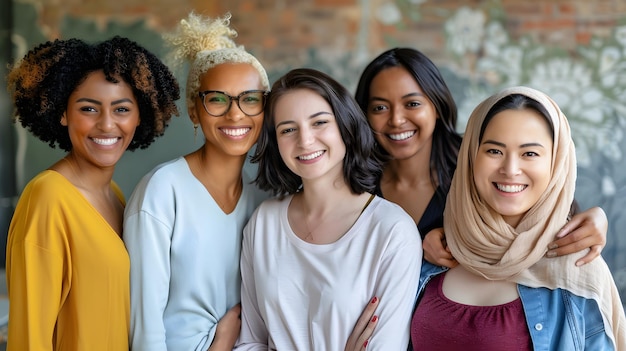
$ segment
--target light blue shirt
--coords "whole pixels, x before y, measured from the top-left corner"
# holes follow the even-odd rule
[[[534,351],[576,351],[591,350],[596,351],[615,350],[614,344],[606,332],[599,307],[595,300],[584,298],[573,294],[566,290],[560,289],[551,290],[546,288],[532,288],[518,284],[518,290],[523,306],[526,317],[526,321],[531,337]],[[432,277],[445,272],[447,268],[436,266],[424,261],[422,267],[418,292],[418,298],[422,294],[426,285]]]
[[[239,267],[242,233],[244,227],[255,208],[268,195],[256,189],[244,175],[244,187],[235,211],[227,215],[223,212],[203,185],[193,176],[185,159],[181,157],[157,166],[139,182],[130,198],[125,211],[123,238],[130,256],[131,319],[130,334],[131,350],[136,351],[178,351],[199,350],[206,351],[214,338],[217,323],[226,312],[240,301],[240,271]]]

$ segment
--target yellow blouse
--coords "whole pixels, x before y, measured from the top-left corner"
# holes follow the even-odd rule
[[[101,215],[67,179],[55,171],[45,170],[28,183],[19,200],[9,228],[7,245],[6,270],[9,299],[8,351],[58,350],[71,351],[128,350],[129,312],[129,275],[130,261],[122,240]],[[113,181],[111,185],[120,200],[125,206],[123,194]]]

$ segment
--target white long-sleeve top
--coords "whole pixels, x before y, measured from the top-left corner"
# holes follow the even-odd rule
[[[228,215],[224,213],[203,185],[193,176],[185,159],[181,157],[158,166],[138,183],[126,207],[123,238],[130,256],[131,324],[130,334],[131,350],[136,351],[159,351],[172,350],[176,351],[207,350],[213,340],[217,323],[228,310],[240,301],[240,273],[239,268],[242,231],[251,214],[260,202],[268,196],[253,187],[244,176],[242,193],[234,211]]]
[[[290,228],[287,211],[292,195],[280,200],[271,198],[261,204],[244,229],[241,263],[242,280],[242,329],[236,350],[295,350],[302,351],[311,350],[328,351],[343,350],[347,340],[360,315],[373,296],[378,296],[381,300],[376,312],[380,319],[368,346],[368,350],[406,350],[409,339],[409,326],[419,278],[422,256],[421,240],[413,219],[397,205],[378,197],[370,203],[349,231],[334,243],[323,245],[310,244],[300,239]]]

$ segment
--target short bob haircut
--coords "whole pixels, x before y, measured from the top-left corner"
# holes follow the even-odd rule
[[[298,192],[302,186],[302,179],[290,170],[281,158],[278,146],[275,125],[275,113],[276,105],[283,96],[295,90],[304,89],[310,90],[324,98],[329,104],[335,117],[346,151],[343,163],[343,173],[345,182],[349,185],[352,192],[358,194],[365,192],[375,192],[377,182],[382,173],[382,157],[375,146],[375,140],[364,115],[351,94],[340,84],[328,75],[313,69],[301,68],[292,70],[280,78],[274,83],[265,108],[265,116],[262,130],[251,162],[259,164],[258,173],[255,183],[258,187],[281,197]]]
[[[15,118],[35,136],[53,148],[58,145],[61,150],[70,151],[72,147],[67,127],[60,124],[63,114],[67,109],[69,97],[91,72],[102,71],[108,81],[115,83],[122,81],[129,85],[138,103],[140,123],[127,150],[148,147],[157,137],[162,135],[172,115],[179,115],[175,101],[180,97],[179,86],[176,79],[167,66],[153,54],[129,39],[116,36],[100,43],[90,44],[78,39],[48,41],[30,50],[12,69],[7,77],[8,89],[16,108]]]
[[[420,51],[410,48],[394,48],[384,52],[370,62],[364,70],[358,83],[355,98],[362,110],[367,116],[370,97],[370,89],[373,79],[383,70],[393,67],[403,67],[411,74],[428,99],[433,103],[437,114],[437,118],[432,140],[432,146],[430,158],[431,181],[435,186],[439,185],[447,194],[456,166],[457,158],[462,138],[456,131],[457,115],[457,107],[452,95],[440,72],[433,62]],[[380,147],[381,153],[386,154],[384,149]]]

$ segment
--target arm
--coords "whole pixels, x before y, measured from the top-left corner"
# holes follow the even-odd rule
[[[163,315],[168,298],[170,274],[169,253],[171,242],[170,238],[171,230],[161,222],[149,214],[138,209],[127,208],[126,217],[124,221],[124,241],[131,261],[130,274],[131,306],[130,333],[129,338],[133,351],[147,350],[154,351],[159,350],[166,351],[165,327],[163,320]],[[131,198],[130,206],[135,205]]]
[[[418,286],[422,257],[421,242],[414,223],[409,216],[407,221],[397,221],[392,228],[392,237],[381,260],[378,264],[379,269],[376,281],[376,296],[381,296],[378,311],[379,318],[375,329],[366,347],[376,350],[405,350],[409,342],[411,318]]]
[[[605,212],[599,207],[595,207],[581,213],[575,214],[569,222],[561,229],[557,235],[557,239],[548,246],[547,257],[553,257],[562,256],[581,251],[590,248],[589,252],[582,258],[577,261],[575,265],[580,266],[588,263],[600,255],[603,248],[606,244],[606,237],[608,226],[608,221]]]
[[[458,263],[451,254],[446,244],[443,228],[436,228],[427,233],[423,242],[424,258],[429,262],[436,265],[451,268],[455,267]]]
[[[69,292],[68,280],[71,273],[64,251],[66,235],[61,213],[53,213],[60,208],[58,203],[36,195],[31,197],[31,189],[27,188],[20,199],[9,228],[7,245],[6,268],[7,287],[10,301],[9,308],[11,319],[8,328],[9,341],[7,350],[13,351],[30,350],[53,350],[55,346],[53,343],[59,309]]]
[[[372,334],[378,321],[378,317],[374,315],[379,303],[379,298],[373,297],[364,309],[347,341],[344,351],[361,351],[365,350]]]
[[[258,208],[244,229],[243,234],[241,261],[240,265],[241,269],[242,282],[241,287],[241,331],[240,336],[235,348],[237,350],[268,350],[268,340],[269,334],[267,330],[256,299],[255,278],[253,262],[254,254],[254,232],[256,228],[256,217],[259,210]]]
[[[237,304],[224,315],[217,325],[215,336],[211,345],[207,351],[229,351],[233,349],[239,335],[241,327],[241,305]]]

